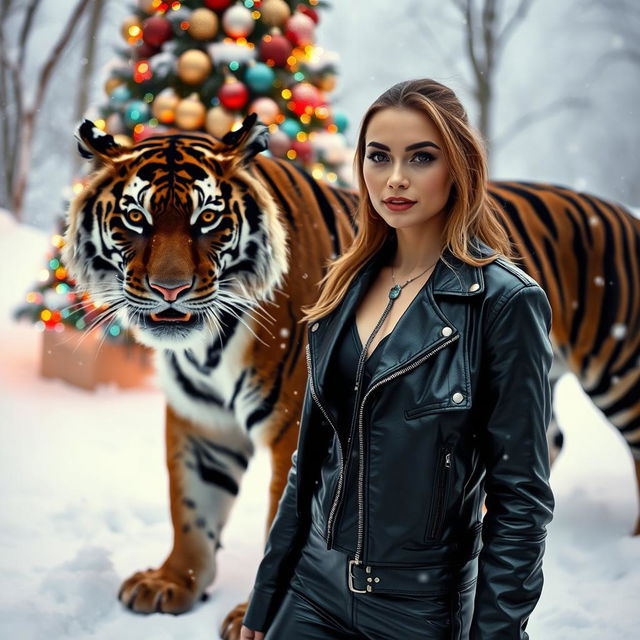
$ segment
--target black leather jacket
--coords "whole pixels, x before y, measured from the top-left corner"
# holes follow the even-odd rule
[[[548,482],[550,469],[546,433],[551,414],[551,391],[548,376],[553,354],[550,338],[551,310],[545,291],[525,272],[502,259],[481,268],[464,263],[446,250],[415,302],[394,328],[368,387],[358,392],[359,417],[348,443],[361,451],[362,466],[353,470],[358,480],[358,526],[353,532],[356,561],[348,570],[353,574],[366,565],[403,569],[367,589],[407,592],[410,569],[420,568],[418,593],[478,577],[469,639],[473,640],[527,640],[525,627],[543,587],[542,561],[547,525],[551,520],[555,501]],[[266,631],[286,590],[311,521],[333,548],[336,523],[344,497],[344,460],[348,460],[347,443],[336,435],[336,404],[331,395],[329,362],[337,342],[338,330],[354,310],[377,272],[378,263],[397,243],[394,233],[381,249],[360,270],[338,308],[308,327],[307,360],[310,372],[304,398],[298,446],[256,579],[244,623],[250,628]],[[478,256],[494,253],[487,245],[474,238]],[[320,474],[328,490],[311,500]],[[487,512],[483,520],[481,506],[486,497]]]

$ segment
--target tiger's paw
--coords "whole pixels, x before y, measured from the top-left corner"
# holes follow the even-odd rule
[[[219,631],[220,637],[223,640],[239,640],[242,623],[247,609],[248,603],[244,602],[239,604],[229,612],[221,624]]]
[[[131,610],[137,613],[170,613],[176,615],[190,610],[198,599],[207,599],[203,588],[199,589],[195,586],[197,582],[192,572],[182,576],[175,572],[170,572],[163,568],[157,569],[149,569],[137,572],[123,582],[118,594],[118,599]]]

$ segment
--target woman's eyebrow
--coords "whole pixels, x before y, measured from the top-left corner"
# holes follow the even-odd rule
[[[405,149],[405,151],[409,151],[417,148],[424,147],[433,147],[440,150],[440,147],[431,141],[424,141],[408,145]],[[390,147],[381,143],[376,142],[372,141],[373,142],[369,142],[367,146],[371,146],[379,148],[383,150],[390,151]]]

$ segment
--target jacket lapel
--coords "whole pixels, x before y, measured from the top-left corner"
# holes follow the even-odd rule
[[[438,303],[439,296],[453,296],[466,299],[482,293],[485,285],[482,269],[461,261],[446,249],[437,263],[432,274],[406,310],[387,339],[371,381],[371,385],[416,360],[442,342],[450,339],[460,332],[462,327],[453,325],[453,319],[446,316]],[[332,405],[326,401],[330,363],[336,347],[341,330],[355,311],[385,260],[395,253],[397,238],[395,233],[391,233],[378,252],[371,257],[359,271],[339,305],[331,312],[316,322],[309,324],[308,337],[313,382],[320,401],[327,408]],[[473,251],[479,256],[491,255],[494,251],[475,237]]]

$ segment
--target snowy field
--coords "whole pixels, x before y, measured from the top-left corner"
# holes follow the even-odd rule
[[[135,571],[159,564],[171,547],[167,478],[164,465],[163,398],[151,380],[145,389],[123,392],[107,387],[94,394],[37,376],[41,335],[29,324],[17,325],[10,316],[41,268],[49,237],[31,229],[18,227],[0,212],[0,248],[6,259],[0,286],[0,417],[2,444],[0,451],[0,574],[0,638],[20,640],[204,640],[218,638],[217,627],[230,608],[248,596],[263,547],[269,461],[266,451],[258,451],[244,480],[241,493],[223,536],[216,583],[209,590],[210,598],[187,615],[134,615],[115,599],[121,581]],[[638,509],[632,458],[621,438],[591,405],[572,376],[565,376],[558,384],[556,407],[567,443],[551,474],[556,501],[555,517],[550,526],[545,559],[545,589],[528,627],[532,640],[630,640],[638,637],[640,580],[640,538],[630,537]]]

